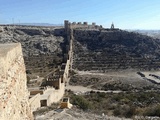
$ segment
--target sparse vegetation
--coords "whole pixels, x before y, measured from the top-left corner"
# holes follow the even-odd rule
[[[106,114],[122,117],[125,117],[130,118],[136,115],[143,116],[160,116],[160,93],[154,92],[133,92],[121,93],[117,94],[111,93],[90,92],[90,94],[88,95],[74,95],[71,91],[69,95],[70,96],[72,105],[75,105],[84,110],[86,110],[86,109],[94,113],[99,114],[105,113]]]
[[[156,116],[160,117],[160,104],[157,104],[157,105],[150,107],[148,107],[144,113],[144,116]]]
[[[91,109],[91,105],[89,101],[88,101],[82,96],[73,95],[71,99],[72,99],[72,103],[75,105],[79,106],[80,109],[86,110]]]
[[[34,116],[43,114],[48,112],[49,111],[53,110],[58,108],[59,104],[60,103],[55,104],[54,102],[52,105],[40,108],[38,110],[33,112]]]

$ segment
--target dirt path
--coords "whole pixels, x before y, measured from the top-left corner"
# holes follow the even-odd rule
[[[140,77],[136,74],[138,73],[134,71],[123,71],[115,72],[101,73],[89,71],[74,71],[79,75],[90,75],[103,76],[117,77],[127,77],[134,78],[137,77],[135,78]]]
[[[113,92],[111,93],[119,93],[123,91],[113,91],[109,90],[111,91],[97,90],[86,87],[80,86],[73,86],[69,85],[65,87],[67,88],[65,89],[70,90],[77,94],[84,94],[84,93],[92,91],[97,92],[109,93]]]

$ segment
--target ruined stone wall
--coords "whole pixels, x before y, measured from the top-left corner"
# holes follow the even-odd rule
[[[65,90],[65,83],[61,83],[60,85],[60,89],[55,89],[52,87],[47,87],[47,89],[45,90],[43,95],[40,95],[40,101],[43,102],[41,101],[46,101],[46,106],[50,106],[52,103],[56,103],[60,101],[62,98],[64,94]],[[38,103],[34,102],[33,101],[32,106],[36,106],[37,104]]]
[[[61,83],[61,88],[57,90],[54,90],[48,97],[48,98],[47,102],[48,106],[52,104],[52,103],[56,103],[60,101],[62,98],[64,94],[65,90],[65,83]]]
[[[29,100],[28,96],[29,96],[26,84],[26,78],[25,67],[22,53],[21,44],[17,43],[13,43],[15,44],[1,44],[0,47],[0,120],[32,120],[32,116],[29,105],[28,98]]]
[[[38,110],[36,109],[38,108],[42,105],[40,105],[40,94],[39,93],[37,94],[30,99],[29,98],[29,102],[31,110],[32,111]]]

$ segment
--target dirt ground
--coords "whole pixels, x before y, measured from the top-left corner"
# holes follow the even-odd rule
[[[71,109],[65,109],[63,110],[59,109],[50,111],[45,114],[40,115],[36,116],[35,115],[35,120],[130,120],[132,119],[128,119],[120,118],[112,116],[108,116],[103,113],[101,114],[103,115],[99,115],[93,114],[79,110],[73,108]]]
[[[159,89],[160,87],[160,86],[153,83],[144,79],[144,78],[137,74],[138,71],[133,71],[127,70],[129,71],[110,72],[106,73],[95,73],[84,71],[76,71],[74,75],[71,78],[69,84],[73,86],[82,86],[93,89],[103,90],[107,91],[111,90],[118,91],[127,91],[144,90],[149,90],[152,88]],[[159,75],[159,71],[152,72],[148,71],[145,71],[144,74],[148,74],[150,73]]]

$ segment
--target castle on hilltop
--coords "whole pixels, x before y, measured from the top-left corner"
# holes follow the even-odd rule
[[[68,20],[65,20],[64,23],[64,27],[66,28],[70,28],[75,29],[73,28],[84,29],[102,29],[103,28],[102,25],[96,25],[96,24],[94,21],[92,24],[88,24],[88,22],[82,22],[84,23],[80,22],[76,22],[78,23],[74,22],[70,23]]]
[[[77,22],[72,22],[72,23],[67,20],[64,21],[64,26],[66,30],[69,29],[80,29],[95,30],[108,30],[106,31],[115,30],[119,30],[119,28],[115,28],[114,23],[113,25],[113,21],[110,28],[103,28],[102,25],[96,25],[95,21],[94,23],[93,21],[92,24],[88,24],[88,22],[85,22],[81,23],[83,22],[79,22],[75,23]]]

